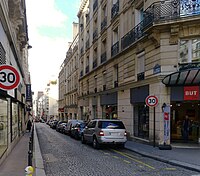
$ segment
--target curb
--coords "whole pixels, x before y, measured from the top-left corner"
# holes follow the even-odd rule
[[[35,126],[34,135],[34,145],[35,161],[35,175],[38,176],[46,176],[46,174],[44,168],[43,159],[42,157],[40,148],[37,134],[36,130],[36,126],[34,125]]]
[[[138,154],[142,155],[142,156],[151,158],[162,162],[177,166],[188,169],[193,171],[200,172],[200,166],[195,165],[183,162],[177,160],[169,159],[155,155],[150,154],[146,152],[140,151],[136,149],[130,148],[132,147],[125,146],[125,148]]]

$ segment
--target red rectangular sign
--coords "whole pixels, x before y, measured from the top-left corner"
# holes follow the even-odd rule
[[[199,86],[186,86],[188,87],[184,87],[184,100],[199,100]]]

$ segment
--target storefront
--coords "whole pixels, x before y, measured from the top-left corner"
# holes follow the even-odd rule
[[[182,87],[172,87],[171,90],[171,140],[177,142],[177,141],[184,142],[184,122],[185,116],[188,116],[190,123],[189,121],[188,128],[188,141],[197,143],[199,141],[200,135],[199,136],[200,128],[199,130],[200,124],[200,107],[199,90],[199,86],[186,86]]]
[[[100,104],[102,108],[102,118],[105,119],[116,119],[118,118],[117,107],[117,101],[118,99],[117,92],[113,92],[115,93],[105,94],[100,96]]]
[[[0,96],[0,157],[1,157],[8,147],[8,102],[4,97]]]
[[[134,136],[143,139],[149,139],[149,108],[150,107],[146,106],[145,101],[146,98],[149,94],[149,87],[148,85],[146,86],[139,87],[135,88],[132,88],[130,91],[130,99],[131,103],[133,106],[133,110],[134,114],[133,119],[134,124],[132,125],[134,126],[133,131]]]
[[[200,72],[198,68],[194,69],[189,69],[178,71],[180,72],[173,73],[167,76],[163,79],[163,83],[170,88],[171,92],[170,97],[171,104],[170,102],[171,108],[171,141],[174,142],[200,143],[200,88],[199,84],[200,80]],[[185,120],[184,122],[186,115],[190,121],[187,124],[187,128],[185,125]],[[187,133],[187,139],[185,139],[185,133]]]

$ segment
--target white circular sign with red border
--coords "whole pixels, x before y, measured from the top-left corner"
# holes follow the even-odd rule
[[[153,107],[157,106],[158,102],[158,98],[157,97],[153,95],[149,95],[146,99],[145,101],[147,106],[152,107]]]
[[[20,76],[17,70],[13,66],[9,65],[0,65],[0,88],[4,90],[9,90],[13,89],[17,87],[20,81]]]

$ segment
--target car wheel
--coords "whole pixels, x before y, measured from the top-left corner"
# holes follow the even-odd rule
[[[84,138],[84,137],[83,133],[81,136],[81,140],[82,144],[85,144],[86,142]]]
[[[100,146],[95,136],[93,139],[93,148],[98,149],[99,149]]]

